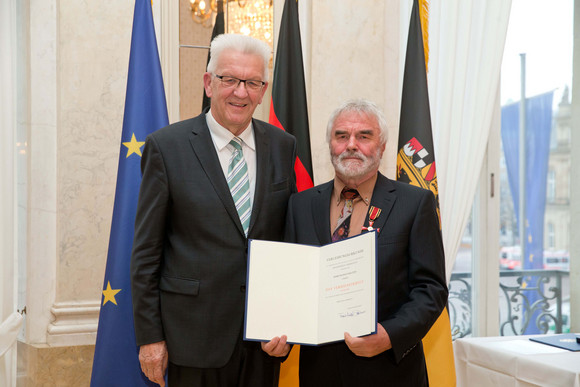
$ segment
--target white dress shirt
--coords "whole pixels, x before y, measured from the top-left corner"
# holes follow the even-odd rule
[[[210,109],[206,115],[206,119],[210,134],[216,150],[224,176],[227,178],[229,165],[234,149],[229,143],[235,136],[228,130],[219,124],[214,118]],[[256,153],[254,131],[251,123],[238,137],[242,140],[242,151],[248,170],[250,189],[250,201],[253,208],[256,178]]]

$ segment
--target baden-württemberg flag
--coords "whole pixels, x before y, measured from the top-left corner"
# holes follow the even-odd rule
[[[432,191],[437,198],[438,192],[428,93],[425,53],[418,0],[414,0],[408,39],[404,73],[397,160],[397,179]],[[449,316],[446,308],[425,337],[423,342],[430,386],[441,387],[456,386],[455,370]]]
[[[91,387],[158,386],[148,381],[141,371],[134,331],[130,282],[130,260],[134,230],[134,223],[141,176],[140,170],[141,152],[147,135],[168,124],[168,120],[164,89],[156,41],[150,0],[136,0],[135,6],[127,86],[115,199],[101,306],[91,381]]]

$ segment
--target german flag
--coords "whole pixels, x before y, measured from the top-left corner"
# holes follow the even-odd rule
[[[313,187],[313,175],[310,142],[308,116],[302,53],[297,0],[285,0],[277,47],[272,90],[272,98],[269,118],[269,122],[295,136],[297,140],[297,156],[295,167],[298,192]]]
[[[426,26],[427,12],[420,14],[420,9],[426,11],[427,5],[427,0],[414,0],[409,30],[403,83],[397,161],[397,180],[431,190],[438,199],[437,180],[427,84],[426,52],[422,30],[422,21]],[[429,380],[430,385],[436,387],[447,387],[456,385],[455,369],[449,317],[447,309],[445,309],[423,340]]]
[[[272,89],[272,98],[270,111],[269,122],[295,136],[297,141],[297,154],[295,169],[298,192],[313,187],[313,175],[305,82],[298,12],[298,5],[296,0],[286,0],[284,6],[277,46]],[[298,386],[299,346],[295,345],[286,361],[282,363],[280,375],[279,387],[293,387]]]

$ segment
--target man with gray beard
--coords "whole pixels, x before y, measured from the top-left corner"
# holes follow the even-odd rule
[[[332,181],[294,195],[290,199],[286,224],[285,241],[311,245],[323,245],[365,232],[370,229],[377,229],[377,333],[362,337],[353,337],[345,331],[344,341],[320,346],[302,346],[300,356],[300,386],[428,386],[427,373],[421,340],[439,316],[447,302],[448,290],[446,284],[444,254],[434,196],[430,191],[388,179],[378,171],[387,140],[387,128],[384,116],[375,104],[366,100],[353,100],[341,105],[331,116],[326,130],[335,177]]]

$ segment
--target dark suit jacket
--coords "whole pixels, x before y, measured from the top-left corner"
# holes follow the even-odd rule
[[[198,117],[170,125],[148,136],[142,158],[142,179],[137,210],[131,266],[133,305],[137,346],[166,339],[170,361],[177,365],[202,368],[222,367],[226,364],[240,338],[244,312],[247,257],[247,242],[203,113]],[[258,120],[253,120],[256,144],[257,166],[255,194],[248,237],[269,240],[282,240],[288,198],[296,190],[294,174],[295,138],[275,127]]]
[[[444,254],[434,196],[430,191],[390,180],[379,173],[370,204],[382,210],[374,225],[380,232],[377,239],[378,321],[389,334],[393,348],[371,359],[360,358],[351,353],[343,342],[326,346],[301,348],[300,371],[301,380],[321,377],[311,364],[317,364],[321,356],[337,360],[336,372],[340,374],[345,385],[373,385],[381,382],[391,386],[417,386],[426,383],[426,372],[421,340],[438,317],[446,304],[448,292],[446,284]],[[330,204],[333,180],[292,196],[289,203],[285,240],[292,242],[313,245],[324,245],[331,242],[330,217]],[[362,383],[361,377],[367,377],[368,384]],[[365,226],[369,225],[366,215]]]

